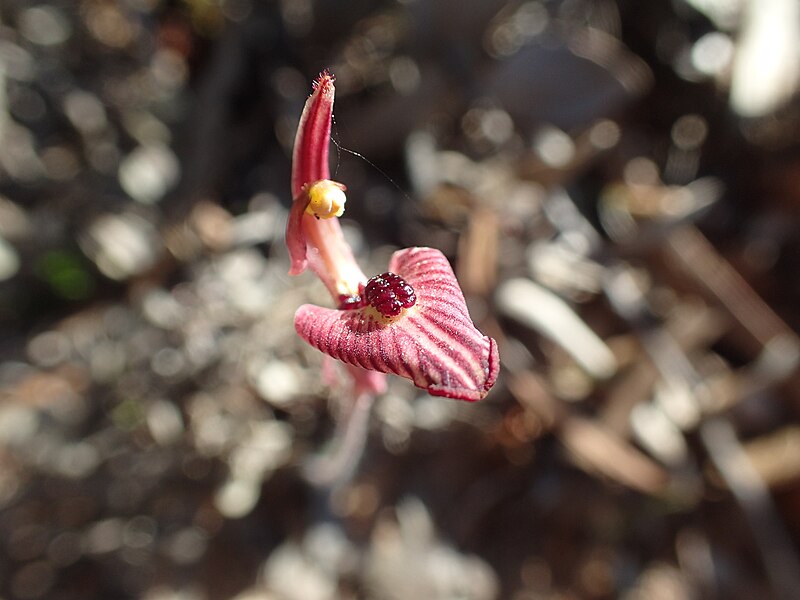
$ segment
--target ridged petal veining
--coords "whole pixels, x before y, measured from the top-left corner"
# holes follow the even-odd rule
[[[396,318],[386,318],[370,307],[351,310],[335,310],[312,305],[301,306],[295,314],[295,326],[300,336],[319,350],[346,363],[371,370],[396,374],[410,379],[419,387],[434,395],[473,401],[483,398],[495,382],[499,368],[499,363],[496,341],[478,332],[469,316],[463,295],[447,259],[440,251],[430,248],[410,248],[394,253],[388,270],[399,275],[415,289],[417,303]]]

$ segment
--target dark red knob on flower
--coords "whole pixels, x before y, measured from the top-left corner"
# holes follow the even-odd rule
[[[411,308],[416,303],[416,296],[412,287],[400,276],[391,272],[387,272],[373,277],[367,283],[365,289],[365,298],[368,303],[385,317],[391,317],[398,316],[404,308]]]

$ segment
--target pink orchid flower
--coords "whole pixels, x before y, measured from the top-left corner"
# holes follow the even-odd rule
[[[315,83],[300,120],[293,155],[292,189],[294,199],[287,225],[286,238],[292,264],[290,274],[300,274],[308,265],[321,278],[337,304],[337,310],[306,304],[295,313],[295,328],[302,338],[322,352],[351,366],[357,385],[365,389],[376,383],[364,380],[364,371],[395,374],[408,379],[431,394],[470,401],[482,399],[495,382],[500,367],[496,341],[478,332],[469,316],[464,297],[448,261],[442,253],[433,248],[410,248],[398,251],[392,257],[388,272],[368,280],[357,264],[337,222],[345,204],[344,185],[329,180],[328,150],[334,94],[334,78],[324,71]]]

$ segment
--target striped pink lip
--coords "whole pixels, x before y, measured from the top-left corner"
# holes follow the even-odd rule
[[[385,316],[371,306],[341,310],[330,309],[312,305],[302,305],[295,314],[295,327],[299,335],[310,344],[326,354],[349,364],[370,370],[394,374],[407,378],[433,395],[470,401],[482,400],[495,382],[500,367],[496,342],[478,331],[469,316],[463,295],[448,261],[442,253],[433,248],[410,248],[395,252],[389,266],[389,271],[398,275],[412,287],[417,301],[396,316]]]

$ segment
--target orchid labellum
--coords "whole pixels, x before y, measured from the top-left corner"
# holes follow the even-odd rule
[[[430,248],[407,248],[394,253],[387,272],[368,280],[357,264],[337,222],[345,206],[345,186],[330,180],[328,152],[334,94],[334,78],[324,71],[317,80],[300,119],[293,155],[292,188],[293,202],[287,226],[286,239],[291,261],[290,274],[299,274],[308,266],[321,278],[338,307],[334,309],[311,305],[300,306],[295,315],[295,328],[302,338],[322,352],[351,366],[358,387],[377,390],[381,384],[363,373],[391,373],[407,378],[433,395],[472,401],[482,399],[493,385],[500,369],[496,341],[478,332],[469,316],[463,295],[449,262],[440,251]]]

